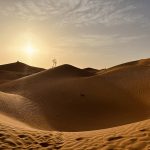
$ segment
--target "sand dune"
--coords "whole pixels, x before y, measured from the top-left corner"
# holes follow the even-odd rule
[[[0,110],[1,114],[5,115],[6,116],[12,117],[14,119],[19,120],[24,123],[28,123],[28,125],[33,126],[37,128],[38,128],[38,124],[43,124],[43,125],[45,129],[49,127],[45,126],[47,125],[46,120],[42,114],[42,111],[41,113],[40,109],[37,104],[26,98],[15,94],[9,94],[1,92],[0,93]]]
[[[18,122],[14,121],[14,125],[7,117],[7,121],[3,122],[2,118],[0,121],[0,149],[8,150],[9,149],[17,149],[15,150],[25,149],[29,150],[30,149],[54,150],[55,149],[60,150],[58,149],[65,150],[149,150],[150,148],[150,120],[146,120],[141,122],[135,123],[113,128],[111,128],[103,130],[99,130],[84,132],[63,132],[49,131],[45,131],[33,129],[23,125]]]
[[[150,149],[150,120],[145,120],[150,118],[150,104],[149,100],[150,96],[150,59],[146,59],[120,65],[107,69],[101,70],[97,70],[90,68],[80,69],[70,65],[64,65],[51,69],[45,70],[23,77],[19,77],[20,73],[8,70],[2,71],[1,77],[5,73],[10,81],[0,85],[0,149],[10,149],[14,148],[18,149],[22,148],[27,149],[62,149],[67,150],[82,149],[97,149],[108,150],[113,149],[146,150]],[[0,78],[2,82],[4,78]]]
[[[24,74],[10,71],[6,71],[0,70],[0,84],[8,82],[22,77],[24,76]]]
[[[0,70],[10,71],[23,73],[26,74],[31,74],[39,72],[45,70],[43,68],[39,68],[30,66],[26,64],[22,63],[18,61],[17,62],[3,65],[0,65]]]
[[[37,106],[41,109],[42,113],[41,117],[38,118],[41,123],[41,118],[46,117],[47,125],[49,130],[70,131],[82,131],[106,128],[142,120],[144,119],[148,119],[150,115],[150,111],[149,109],[150,105],[149,100],[150,95],[149,91],[150,87],[150,72],[149,63],[137,63],[141,65],[136,65],[132,64],[132,67],[122,67],[118,69],[108,69],[105,73],[99,74],[94,74],[87,71],[68,65],[63,65],[53,69],[51,69],[10,82],[0,87],[0,91],[16,94],[26,98],[32,103],[36,103]],[[38,124],[39,128],[44,129],[43,124]],[[147,62],[150,60],[144,60]]]
[[[44,70],[45,69],[30,66],[20,62],[16,62],[16,63],[7,64],[3,65],[0,65],[0,84],[8,82],[13,80],[18,79],[22,77],[36,73]]]
[[[90,68],[84,68],[84,70],[89,72],[93,73],[97,74],[95,73],[100,72],[100,70],[92,68],[88,67]]]
[[[108,71],[122,68],[126,68],[138,66],[142,66],[149,67],[150,65],[150,58],[148,59],[143,59],[130,62],[125,63],[112,67],[107,70],[110,70]]]

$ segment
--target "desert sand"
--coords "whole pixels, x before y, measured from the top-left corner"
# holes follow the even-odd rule
[[[144,59],[119,65],[111,68],[99,70],[90,68],[80,69],[70,65],[64,65],[54,68],[46,70],[41,68],[35,68],[19,62],[0,66],[0,115],[0,145],[1,149],[58,149],[71,150],[86,149],[90,150],[101,149],[127,149],[131,150],[150,149],[150,101],[150,59]]]
[[[39,72],[44,70],[46,69],[41,68],[33,67],[25,64],[18,61],[15,63],[7,64],[3,65],[0,65],[0,84],[8,82],[12,80],[14,80],[25,76]]]

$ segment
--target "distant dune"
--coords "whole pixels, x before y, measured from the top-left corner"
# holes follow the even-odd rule
[[[117,141],[121,141],[120,144],[125,147],[133,144],[135,146],[143,148],[147,146],[147,142],[149,139],[149,120],[140,123],[130,124],[131,123],[149,119],[150,115],[150,67],[150,59],[143,60],[140,60],[119,65],[111,68],[99,70],[91,68],[80,69],[70,65],[64,65],[54,68],[46,70],[28,66],[19,62],[14,64],[3,65],[0,68],[1,73],[0,76],[6,76],[9,81],[0,85],[0,115],[4,118],[9,118],[7,119],[1,119],[2,124],[0,125],[7,129],[7,123],[11,131],[13,125],[8,122],[19,122],[24,125],[19,125],[15,128],[21,133],[23,129],[27,128],[24,134],[28,134],[26,138],[34,136],[32,131],[35,131],[34,134],[40,134],[41,137],[47,135],[48,131],[40,131],[43,130],[51,130],[52,138],[54,140],[60,137],[60,142],[64,141],[63,149],[68,148],[69,143],[72,144],[71,149],[79,146],[81,144],[83,150],[85,146],[94,144],[97,148],[103,145],[103,147],[110,146],[110,150],[112,143],[119,147]],[[22,77],[20,75],[23,71],[24,66],[28,67],[27,72],[30,74]],[[76,134],[71,133],[55,132],[58,131],[63,131],[68,132],[76,131]],[[133,141],[128,140],[132,138],[132,133],[137,140]],[[92,143],[88,142],[88,138],[91,141],[95,136],[96,140]],[[140,142],[138,138],[143,139],[144,143]],[[102,136],[110,139],[105,141]],[[1,82],[3,82],[4,78],[0,78]],[[109,128],[111,129],[101,130],[99,129]],[[14,132],[15,136],[19,133]],[[100,144],[97,143],[99,138]],[[51,138],[49,134],[47,138]],[[145,136],[140,134],[145,133]],[[89,131],[87,132],[80,132],[82,131]],[[94,130],[100,130],[98,131],[92,131]],[[76,138],[73,142],[72,140]],[[102,140],[106,142],[103,143]],[[59,146],[56,142],[55,144]]]
[[[92,73],[96,73],[100,71],[100,70],[92,68],[84,68],[84,70]]]
[[[24,76],[24,74],[10,71],[0,70],[0,84],[8,82],[22,77]]]
[[[13,80],[29,75],[39,72],[44,70],[45,69],[30,66],[20,62],[17,62],[8,64],[2,65],[0,65],[0,84],[8,82],[12,80]]]
[[[142,59],[140,60],[129,62],[122,64],[109,68],[109,70],[117,69],[129,67],[142,66],[144,66],[149,67],[150,65],[150,59]]]
[[[22,73],[27,74],[31,74],[39,72],[44,70],[46,69],[41,68],[33,67],[26,64],[22,63],[18,61],[18,62],[8,64],[2,65],[0,65],[0,70],[10,71]]]

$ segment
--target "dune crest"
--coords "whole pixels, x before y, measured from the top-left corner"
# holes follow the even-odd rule
[[[46,69],[41,68],[33,67],[18,61],[17,62],[3,65],[0,65],[0,70],[1,70],[16,72],[20,73],[18,72],[22,73],[27,74],[27,75],[39,72],[44,70]]]
[[[9,82],[23,77],[26,76],[36,73],[46,70],[42,68],[33,67],[26,64],[22,63],[18,61],[18,62],[8,64],[0,65],[0,84],[8,83]]]

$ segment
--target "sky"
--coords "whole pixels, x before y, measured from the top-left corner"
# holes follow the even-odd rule
[[[100,69],[109,67],[126,62],[150,57],[150,0],[0,0],[0,64],[2,64],[19,61],[32,65],[46,68],[50,68],[52,65],[52,59],[57,58],[58,65],[65,64],[71,64],[81,68],[88,67],[92,67]]]

